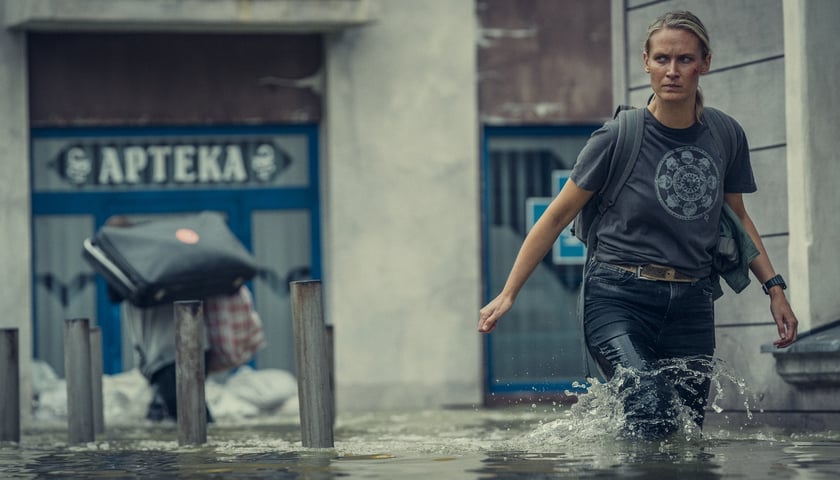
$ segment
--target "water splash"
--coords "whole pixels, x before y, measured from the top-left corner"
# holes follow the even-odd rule
[[[580,453],[596,448],[613,450],[619,445],[647,439],[663,449],[665,445],[682,442],[695,443],[703,440],[702,430],[698,424],[695,411],[682,403],[677,392],[709,399],[706,408],[708,414],[722,412],[721,402],[730,395],[740,396],[750,420],[755,399],[744,380],[736,375],[726,362],[717,358],[705,357],[662,361],[646,372],[619,367],[611,379],[603,382],[596,378],[590,378],[586,393],[577,395],[578,401],[568,409],[561,412],[559,418],[542,422],[532,431],[525,434],[515,446],[528,451],[552,451],[573,449]],[[703,385],[707,381],[710,391],[707,397],[703,397]],[[576,389],[584,385],[575,384]]]
[[[743,399],[743,405],[748,419],[752,420],[753,417],[751,404],[755,406],[758,402],[755,393],[751,391],[745,380],[741,377],[737,376],[732,368],[723,359],[715,358],[713,373],[711,377],[712,385],[710,407],[715,413],[720,413],[724,410],[719,405],[719,401],[727,398],[727,391],[723,384],[728,383],[737,387],[737,392]]]

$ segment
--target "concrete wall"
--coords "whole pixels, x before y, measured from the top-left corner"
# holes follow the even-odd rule
[[[3,93],[0,97],[0,178],[2,182],[0,189],[0,267],[4,280],[0,293],[0,328],[18,328],[21,393],[22,425],[26,425],[30,417],[31,395],[31,382],[30,369],[32,353],[32,340],[31,323],[32,313],[31,288],[32,284],[28,144],[26,52],[25,35],[0,29],[0,89]],[[4,19],[4,11],[0,8],[0,25]]]
[[[790,179],[788,190],[791,207],[798,214],[790,216],[790,236],[791,284],[803,287],[790,291],[804,328],[814,328],[840,319],[840,297],[837,293],[837,281],[840,277],[840,264],[837,260],[837,246],[840,241],[840,223],[836,219],[836,212],[840,204],[840,190],[836,187],[840,177],[837,133],[840,129],[840,92],[835,84],[840,75],[840,47],[836,40],[836,29],[840,19],[840,3],[829,0],[785,0],[784,4],[788,150],[787,168]]]
[[[380,20],[372,26],[336,34],[328,38],[323,193],[326,313],[335,326],[337,410],[433,406],[480,401],[480,339],[475,330],[480,299],[479,184],[475,9],[473,0],[381,1]]]
[[[839,203],[836,188],[830,188],[840,177],[833,147],[836,143],[838,93],[829,83],[838,75],[838,58],[833,26],[840,20],[840,3],[829,1],[786,0],[783,8],[782,0],[723,0],[646,2],[641,0],[617,1],[614,1],[614,45],[626,57],[614,64],[615,93],[636,105],[643,105],[651,89],[642,68],[641,51],[647,26],[653,18],[669,10],[689,9],[700,17],[709,31],[713,48],[712,69],[701,81],[707,104],[721,108],[737,118],[747,133],[759,192],[744,197],[747,208],[758,227],[776,271],[784,275],[790,286],[788,295],[800,321],[800,333],[840,318],[839,297],[831,291],[840,279],[840,268],[833,250],[840,229],[831,217]],[[746,291],[737,296],[725,287],[726,295],[717,302],[717,355],[747,390],[747,396],[740,395],[732,384],[718,405],[728,410],[762,409],[766,411],[837,410],[836,402],[830,400],[837,389],[798,391],[777,375],[773,356],[760,353],[760,347],[776,338],[776,330],[769,312],[769,303],[755,278]]]

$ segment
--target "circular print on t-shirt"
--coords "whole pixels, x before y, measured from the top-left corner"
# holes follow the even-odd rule
[[[693,220],[704,216],[713,206],[719,183],[719,173],[717,167],[712,161],[710,155],[702,149],[692,146],[685,146],[671,150],[664,155],[656,170],[656,186],[657,196],[661,205],[674,217],[684,220]]]

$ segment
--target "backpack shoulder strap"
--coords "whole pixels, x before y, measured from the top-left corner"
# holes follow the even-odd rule
[[[614,204],[622,188],[632,172],[641,147],[644,128],[644,108],[633,108],[623,109],[619,108],[615,114],[618,121],[618,134],[610,165],[610,169],[604,189],[602,190],[599,210],[601,214]]]
[[[640,150],[644,128],[644,109],[637,108],[621,104],[616,110],[615,117],[618,123],[618,130],[615,143],[610,161],[608,174],[604,185],[597,193],[597,213],[588,227],[588,234],[586,239],[587,251],[587,264],[590,255],[595,249],[597,233],[597,225],[606,210],[613,206],[622,188],[631,174]]]
[[[721,111],[711,107],[704,107],[702,117],[709,127],[712,135],[721,148],[722,152],[728,155],[728,160],[733,159],[737,153],[737,133],[731,119]]]

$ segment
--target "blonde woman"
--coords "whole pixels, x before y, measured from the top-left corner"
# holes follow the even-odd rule
[[[653,92],[644,114],[642,146],[635,165],[614,206],[606,211],[597,226],[595,249],[585,271],[584,331],[589,352],[609,379],[619,366],[636,370],[641,383],[625,401],[627,436],[653,439],[664,438],[679,428],[677,417],[678,403],[688,407],[695,422],[702,427],[709,388],[709,366],[715,347],[712,256],[719,234],[719,221],[724,203],[730,205],[760,253],[748,266],[767,294],[779,337],[774,344],[783,348],[796,340],[798,323],[786,297],[784,280],[776,274],[759,235],[744,206],[742,194],[756,191],[745,132],[731,117],[725,117],[733,126],[738,152],[731,156],[719,149],[703,116],[703,99],[699,86],[700,77],[709,72],[712,56],[708,34],[700,19],[688,11],[673,11],[658,17],[649,27],[642,58]],[[560,234],[592,196],[604,186],[618,127],[614,119],[595,132],[579,155],[570,179],[524,240],[502,292],[480,310],[479,332],[490,333],[504,314],[510,310],[522,286]],[[686,359],[688,367],[677,379],[659,369],[663,361]]]

